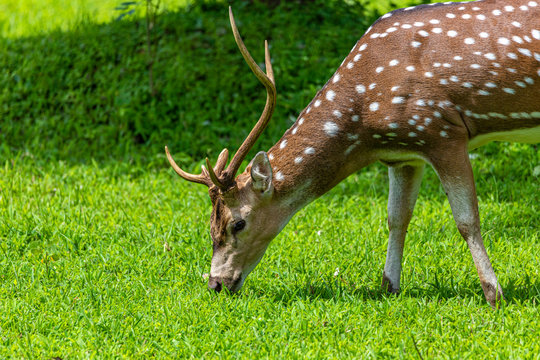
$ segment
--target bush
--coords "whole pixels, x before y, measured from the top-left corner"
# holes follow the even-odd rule
[[[157,159],[162,164],[163,145],[168,144],[177,158],[184,162],[209,156],[214,159],[223,146],[235,151],[258,118],[265,102],[264,89],[251,73],[237,49],[228,24],[227,5],[220,2],[199,2],[175,12],[161,12],[153,34],[157,50],[154,74],[157,94],[154,98],[149,91],[144,19],[126,19],[102,25],[82,23],[70,32],[56,31],[46,35],[12,39],[0,39],[0,47],[4,56],[0,57],[1,158],[10,158],[21,152],[47,161],[56,159],[79,161],[115,159],[151,162]],[[281,135],[335,70],[361,35],[378,14],[357,2],[315,1],[307,5],[301,2],[283,2],[273,8],[261,3],[243,1],[234,4],[237,23],[248,47],[256,60],[263,62],[263,41],[269,39],[278,90],[278,104],[273,120],[254,151],[269,148]]]

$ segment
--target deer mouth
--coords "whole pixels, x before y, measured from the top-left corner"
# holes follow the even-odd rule
[[[238,292],[242,286],[244,281],[244,277],[240,274],[241,275],[234,279],[230,278],[224,278],[214,277],[210,276],[208,283],[208,288],[218,293],[225,289],[226,289],[226,292],[233,294]]]

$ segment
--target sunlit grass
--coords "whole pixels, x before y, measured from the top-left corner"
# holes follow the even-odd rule
[[[89,357],[179,357],[300,358],[417,357],[415,345],[425,358],[534,358],[540,350],[537,330],[540,326],[537,309],[540,298],[540,244],[537,178],[532,177],[528,165],[538,161],[538,153],[529,147],[504,145],[483,151],[473,162],[478,180],[483,231],[489,253],[509,302],[502,309],[494,310],[486,304],[468,249],[455,228],[447,201],[432,170],[427,171],[407,239],[400,296],[388,296],[379,290],[388,234],[386,223],[387,180],[385,168],[377,164],[351,177],[298,214],[272,244],[239,296],[210,294],[202,277],[210,267],[211,244],[208,232],[209,200],[204,187],[182,181],[170,170],[148,170],[143,166],[125,163],[71,165],[61,162],[41,163],[24,156],[5,163],[0,172],[0,282],[0,327],[2,331],[1,354],[8,357],[70,358]],[[506,158],[503,149],[513,147],[517,152]],[[499,172],[505,172],[508,179],[502,184]]]
[[[0,37],[17,37],[44,34],[53,30],[59,30],[66,31],[77,26],[82,22],[105,23],[117,18],[123,13],[116,7],[129,0],[100,0],[96,1],[82,0],[2,0],[0,4]],[[184,6],[192,0],[160,0],[161,8],[173,11]],[[146,0],[137,0],[137,5],[132,7],[135,11],[133,17],[144,16]]]

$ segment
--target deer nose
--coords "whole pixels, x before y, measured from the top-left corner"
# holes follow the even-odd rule
[[[222,282],[221,280],[216,278],[210,277],[209,280],[208,284],[208,288],[211,290],[213,290],[219,293],[222,289]]]

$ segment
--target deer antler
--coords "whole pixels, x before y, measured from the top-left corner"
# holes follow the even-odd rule
[[[267,125],[272,116],[276,103],[276,92],[273,69],[271,64],[269,50],[267,41],[265,41],[265,55],[266,75],[260,68],[249,53],[243,42],[235,23],[231,7],[229,7],[229,13],[230,21],[234,36],[239,49],[248,65],[259,80],[265,87],[267,91],[267,98],[264,110],[261,116],[256,124],[235,154],[230,164],[223,174],[225,178],[234,178],[237,171],[247,154]]]
[[[202,184],[206,185],[210,187],[212,183],[206,172],[204,168],[202,173],[198,175],[188,173],[182,170],[176,163],[172,157],[169,151],[167,146],[165,146],[165,151],[169,162],[177,174],[181,177],[188,181]]]
[[[233,157],[231,162],[225,171],[224,171],[228,158],[228,150],[224,149],[220,154],[215,167],[212,167],[208,158],[206,160],[207,168],[203,167],[202,173],[198,175],[191,174],[184,171],[175,163],[166,146],[165,148],[166,153],[169,161],[174,170],[184,179],[193,182],[204,184],[210,187],[214,185],[223,190],[229,188],[234,181],[234,178],[242,162],[245,158],[247,154],[263,131],[271,118],[276,104],[276,92],[273,69],[271,64],[269,50],[267,41],[265,41],[265,56],[266,74],[261,70],[248,51],[240,35],[235,23],[231,7],[229,7],[229,17],[235,40],[240,51],[248,65],[259,80],[265,87],[267,91],[267,98],[265,107],[261,116],[256,124]]]
[[[219,187],[223,189],[223,184],[219,181],[215,175],[215,173],[221,173],[225,166],[228,159],[228,150],[224,149],[220,154],[215,168],[212,168],[209,163],[208,158],[206,160],[208,169],[202,166],[202,173],[198,175],[188,173],[182,170],[176,163],[172,157],[169,151],[167,146],[165,146],[165,151],[169,162],[177,174],[181,177],[188,181],[202,184],[206,185],[210,187],[214,184]],[[213,181],[215,176],[217,181]]]

